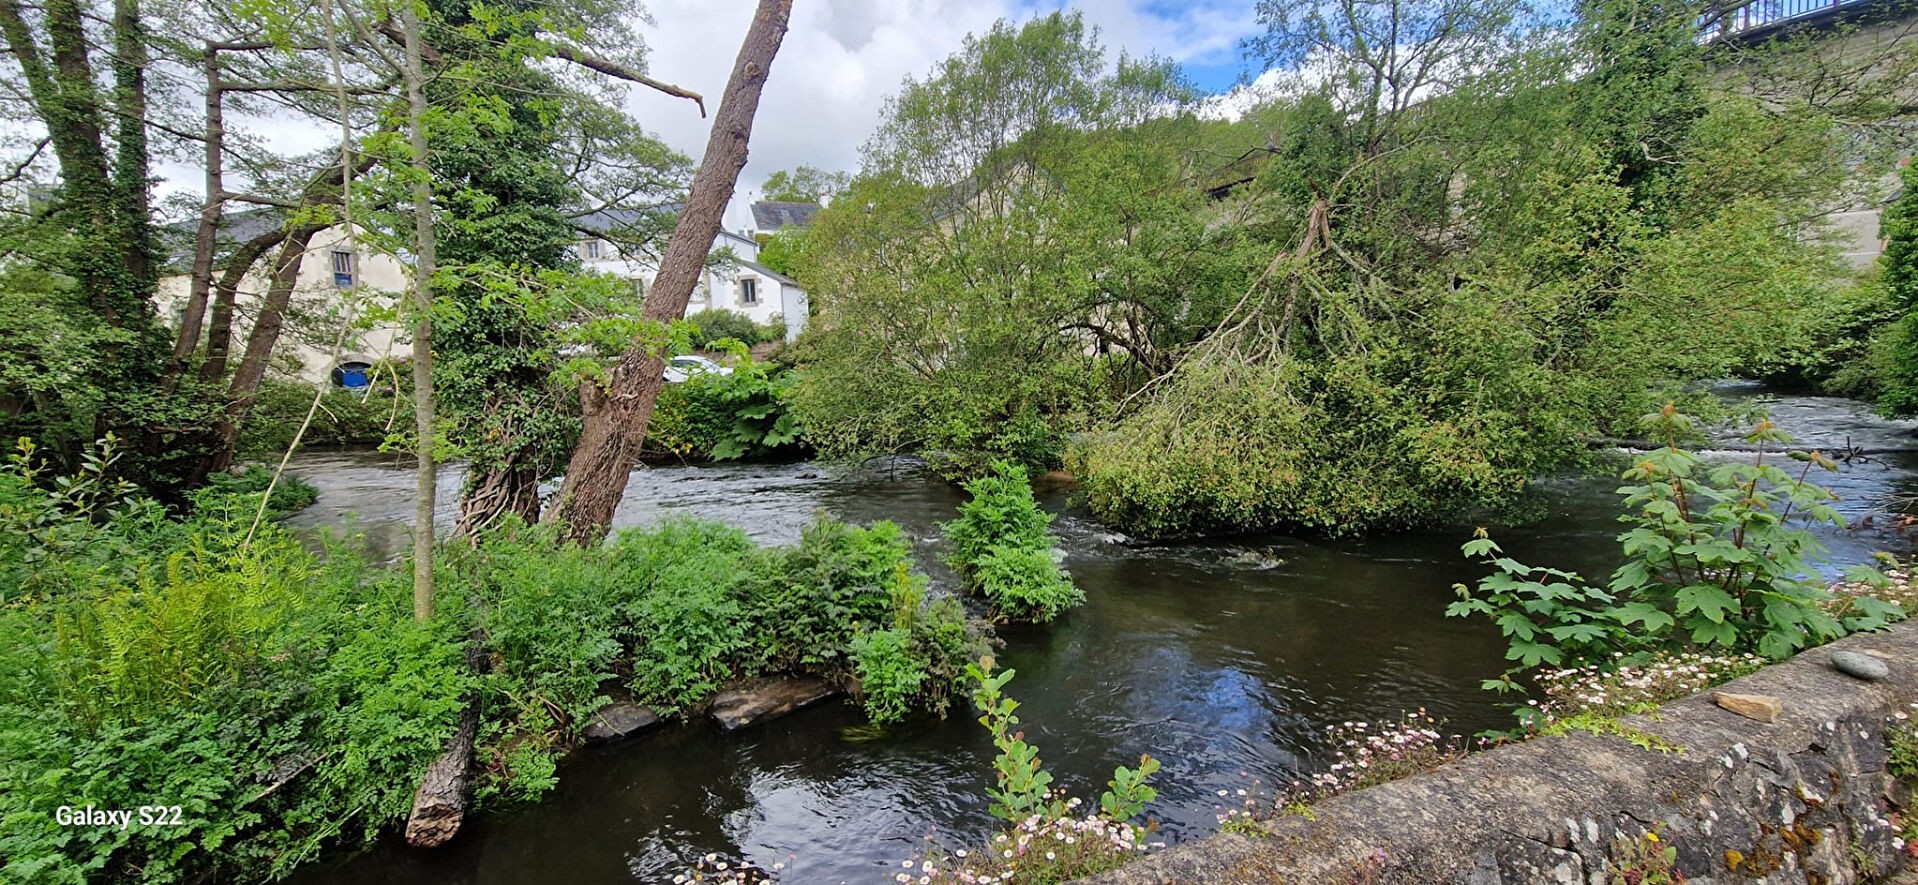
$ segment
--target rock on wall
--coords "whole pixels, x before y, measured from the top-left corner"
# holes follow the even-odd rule
[[[1904,788],[1886,773],[1886,724],[1918,695],[1918,623],[1817,648],[1719,689],[1781,698],[1784,710],[1774,724],[1763,724],[1718,708],[1706,694],[1668,704],[1654,716],[1628,717],[1621,723],[1682,749],[1674,753],[1643,749],[1624,738],[1579,733],[1493,749],[1427,774],[1334,798],[1314,806],[1313,817],[1286,816],[1271,824],[1268,836],[1223,835],[1180,846],[1086,882],[1113,885],[1156,883],[1468,883],[1474,885],[1608,882],[1607,867],[1623,842],[1634,843],[1649,830],[1677,852],[1677,868],[1695,885],[1756,882],[1825,885],[1875,881],[1902,868],[1903,856],[1888,816],[1908,799]],[[1840,674],[1829,665],[1831,652],[1845,649],[1875,655],[1890,665],[1890,679],[1871,684]]]

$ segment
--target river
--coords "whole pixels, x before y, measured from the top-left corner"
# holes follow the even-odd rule
[[[1113,769],[1148,752],[1163,761],[1159,800],[1148,810],[1168,843],[1211,833],[1224,792],[1284,781],[1323,763],[1322,732],[1328,722],[1391,718],[1423,707],[1465,734],[1511,721],[1478,682],[1503,670],[1502,643],[1489,624],[1444,618],[1454,583],[1475,581],[1481,571],[1458,554],[1471,525],[1341,542],[1267,534],[1156,545],[1135,543],[1094,522],[1062,492],[1041,496],[1087,604],[1050,626],[1006,631],[1001,663],[1019,671],[1008,691],[1019,700],[1028,738],[1065,788],[1092,803]],[[360,856],[325,860],[299,878],[306,883],[505,885],[666,882],[707,852],[785,866],[787,883],[879,882],[932,839],[954,846],[981,840],[995,828],[984,799],[993,751],[985,732],[965,711],[874,736],[852,704],[836,702],[731,735],[695,722],[579,753],[561,768],[558,790],[537,806],[481,817],[444,850],[414,852],[392,838]],[[763,543],[791,543],[817,511],[860,524],[890,518],[916,540],[916,555],[937,586],[953,585],[939,560],[938,522],[951,519],[963,494],[906,460],[845,473],[812,463],[652,468],[635,472],[615,525],[644,525],[668,514],[689,514],[734,523]],[[1616,561],[1617,480],[1601,477],[1540,482],[1521,524],[1492,529],[1511,556],[1604,578]],[[291,520],[303,532],[350,523],[375,549],[398,550],[410,514],[411,466],[373,453],[310,453],[296,457],[293,469],[322,489],[319,502]],[[1909,543],[1889,525],[1918,491],[1918,456],[1888,455],[1855,461],[1826,478],[1855,528],[1820,532],[1831,553],[1827,572]],[[1883,421],[1849,400],[1769,394],[1751,385],[1729,385],[1727,398],[1768,408],[1775,421],[1810,447],[1896,448],[1913,445],[1913,423]],[[451,501],[458,478],[442,484],[442,501]]]

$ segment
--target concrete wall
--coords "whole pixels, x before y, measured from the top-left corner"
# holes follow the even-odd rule
[[[1159,883],[1469,883],[1473,885],[1604,882],[1617,839],[1636,839],[1650,828],[1678,852],[1677,868],[1695,885],[1740,882],[1834,885],[1873,880],[1903,868],[1890,814],[1909,800],[1906,790],[1886,773],[1886,723],[1918,696],[1918,625],[1905,625],[1886,633],[1853,637],[1764,670],[1719,689],[1779,697],[1785,711],[1775,724],[1763,724],[1720,709],[1705,695],[1670,703],[1655,717],[1629,717],[1624,723],[1683,748],[1675,753],[1641,749],[1622,738],[1578,733],[1490,750],[1430,773],[1342,796],[1314,806],[1315,820],[1291,815],[1274,823],[1268,837],[1225,835],[1179,846],[1088,882],[1112,885]],[[1893,674],[1887,682],[1869,684],[1838,673],[1827,662],[1837,648],[1876,654],[1889,663]]]
[[[687,314],[709,309],[730,311],[746,315],[756,323],[784,325],[788,341],[795,339],[804,328],[809,315],[806,293],[794,282],[757,264],[759,245],[750,239],[722,231],[716,239],[714,250],[729,249],[738,263],[705,269],[688,304]],[[584,264],[590,269],[632,279],[640,293],[651,289],[657,269],[650,260],[619,255],[609,243],[601,242],[597,247],[583,242],[578,249]],[[751,281],[754,301],[746,301],[744,281]]]

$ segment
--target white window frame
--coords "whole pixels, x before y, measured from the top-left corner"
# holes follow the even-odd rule
[[[749,276],[743,276],[738,279],[740,304],[745,305],[756,305],[760,303],[758,297],[758,278]]]

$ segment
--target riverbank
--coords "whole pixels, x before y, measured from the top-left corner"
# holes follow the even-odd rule
[[[1437,770],[1315,804],[1308,812],[1270,820],[1260,832],[1223,834],[1177,847],[1085,882],[1089,885],[1163,885],[1167,883],[1414,883],[1468,881],[1492,885],[1590,881],[1602,875],[1678,870],[1688,882],[1869,882],[1905,868],[1912,787],[1887,757],[1895,733],[1907,728],[1918,694],[1918,624],[1907,623],[1881,633],[1853,636],[1644,715],[1620,720],[1649,741],[1577,732],[1488,750]],[[1780,704],[1775,722],[1731,712],[1713,698],[1723,693],[1763,696]],[[1884,681],[1858,679],[1837,671],[1830,659],[1841,652],[1863,653],[1887,665]]]

